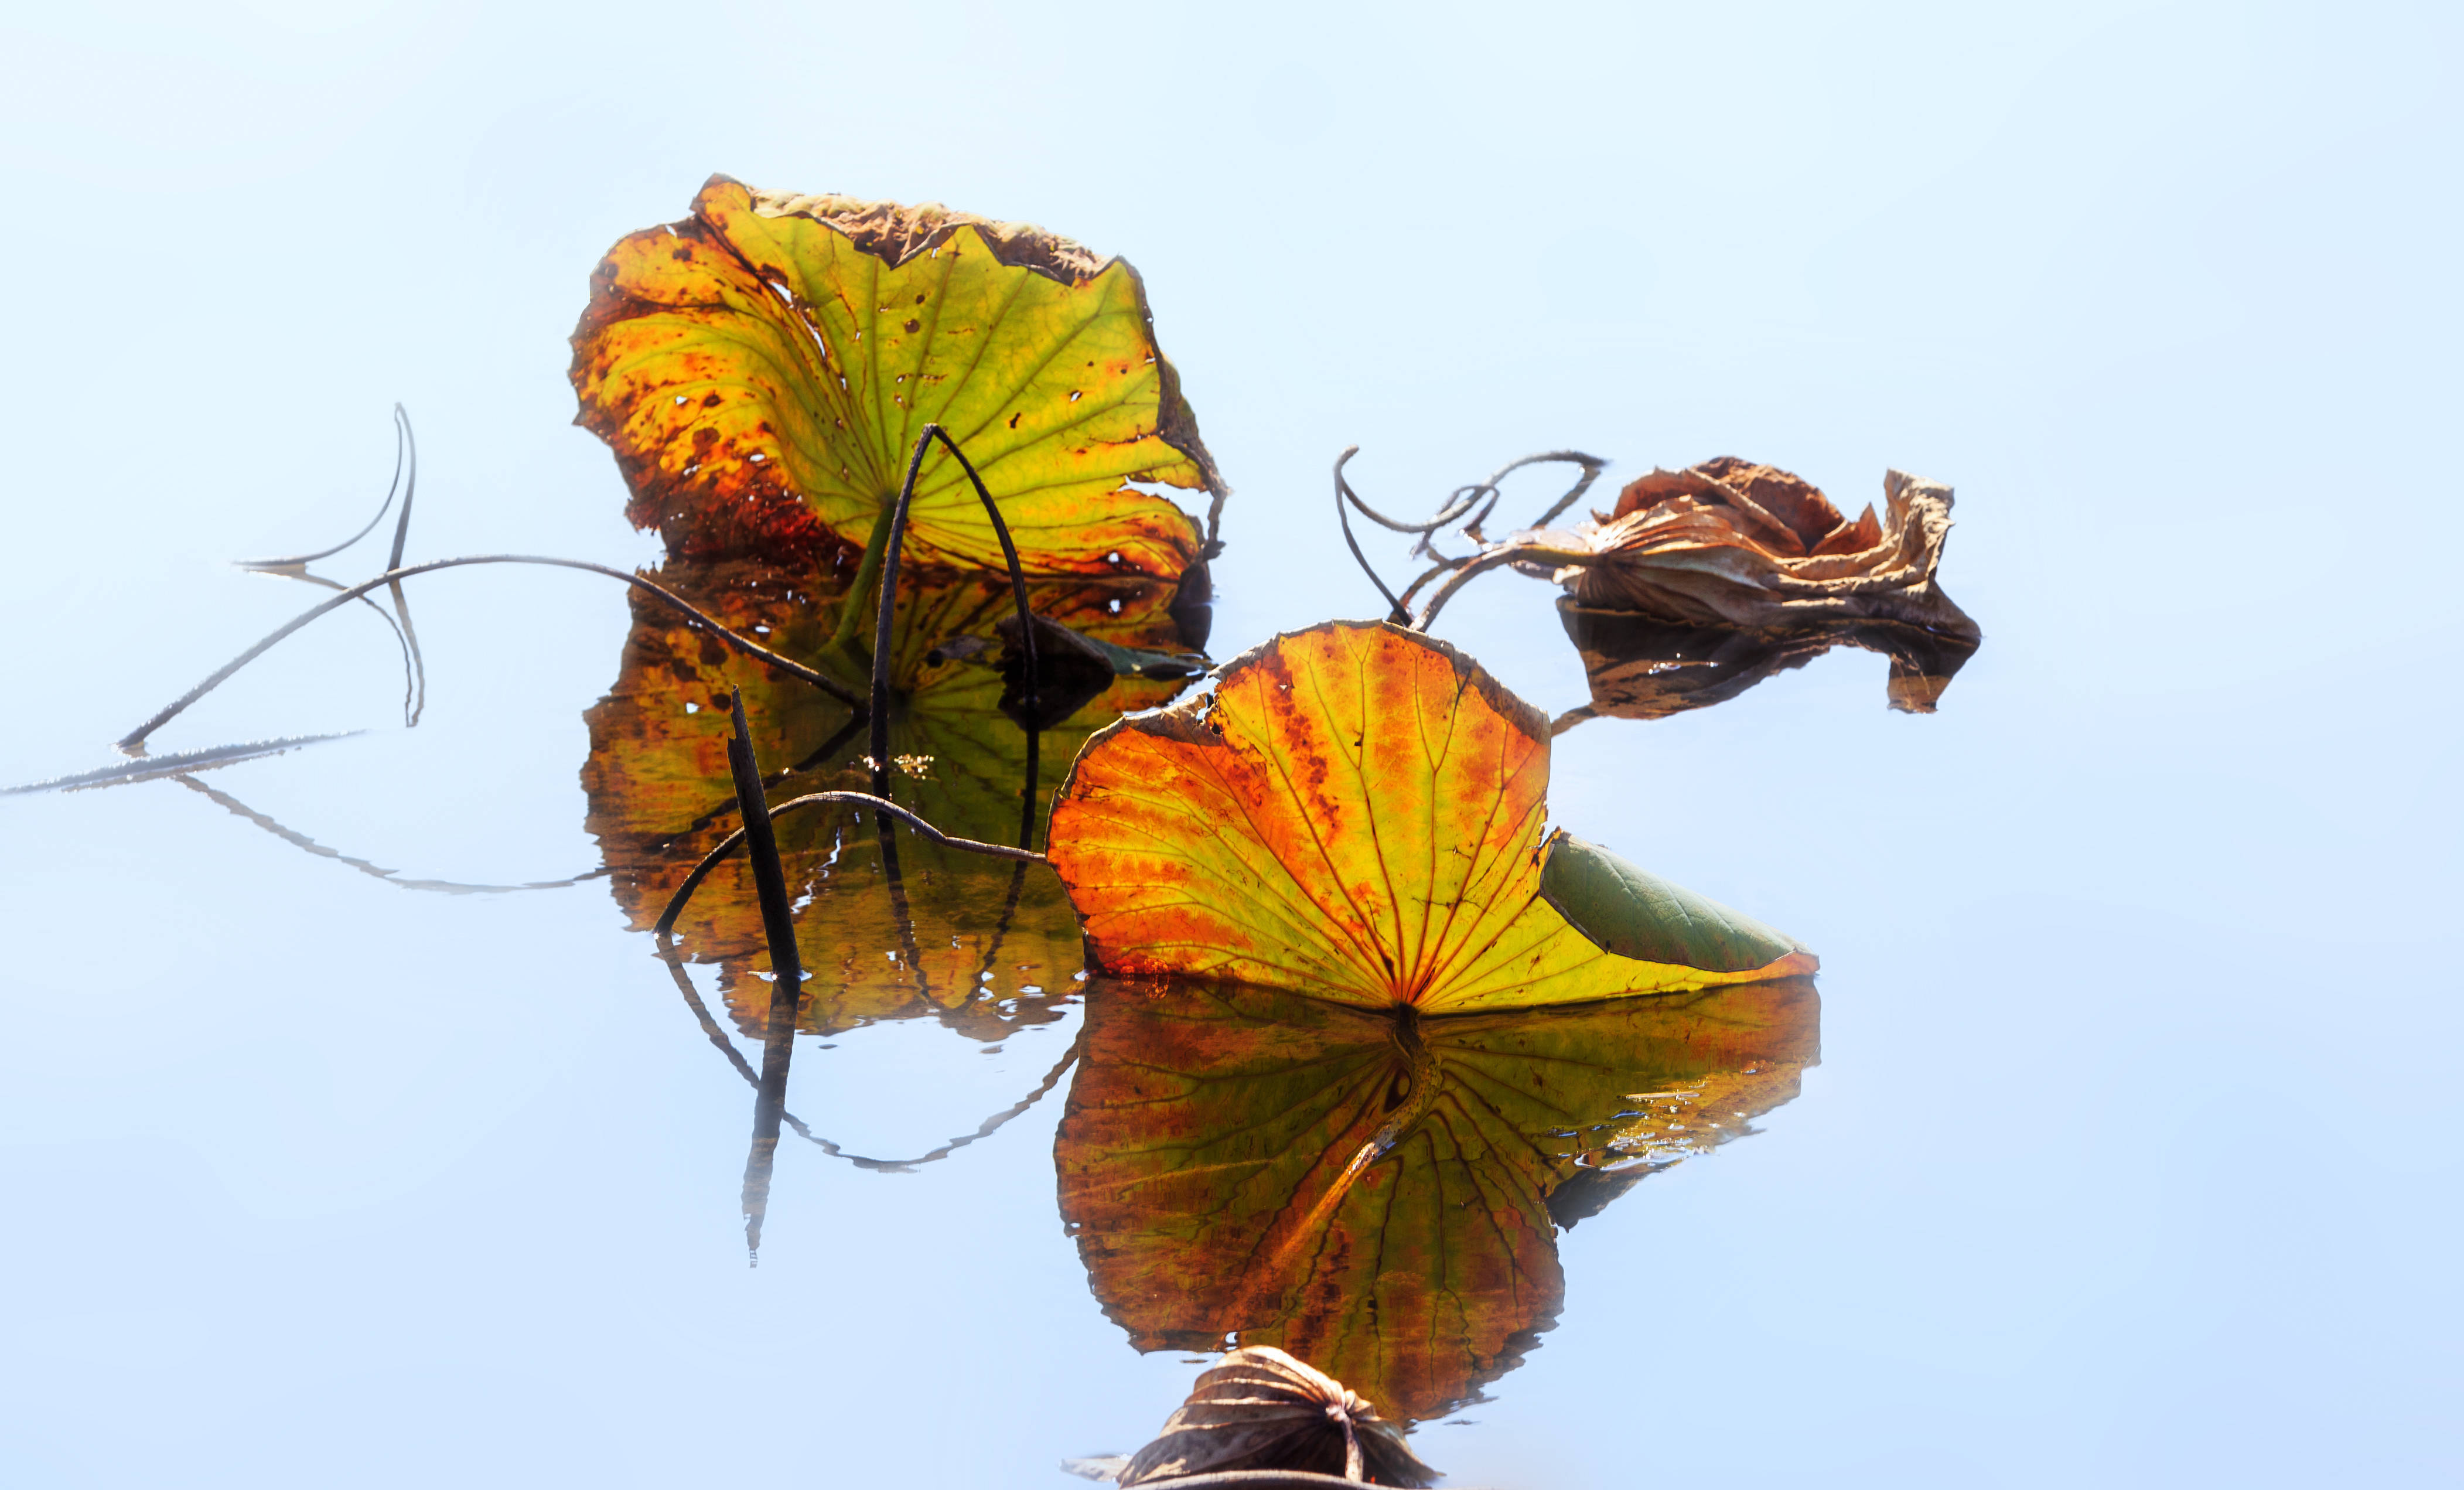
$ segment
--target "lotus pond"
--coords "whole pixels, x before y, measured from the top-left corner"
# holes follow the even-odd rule
[[[1584,376],[1547,397],[1548,357],[1489,345],[1468,372],[1364,279],[1340,312],[1403,339],[1338,361],[1251,255],[1190,249],[1005,197],[1056,230],[840,195],[792,162],[774,182],[689,173],[504,252],[527,277],[428,343],[290,326],[248,377],[317,411],[290,439],[217,386],[118,453],[55,386],[20,398],[103,457],[28,448],[54,500],[12,507],[35,555],[0,605],[28,644],[1,673],[0,829],[19,954],[0,983],[0,1255],[11,1276],[0,1479],[21,1485],[900,1484],[1065,1489],[1139,1451],[1226,1351],[1271,1345],[1340,1382],[1389,1484],[1419,1459],[1460,1487],[2444,1483],[2455,1473],[2456,1293],[2453,709],[2435,638],[2456,605],[2435,567],[2455,510],[2411,488],[2377,497],[2375,537],[2320,516],[2377,491],[2343,456],[2389,406],[2312,376],[2321,345],[2206,328],[2106,363],[2026,320],[2063,371],[1994,389],[1913,350],[1868,369],[1812,332],[1772,331],[1811,380],[1696,327],[1542,283],[1526,308]],[[2332,194],[2352,164],[2288,178]]]

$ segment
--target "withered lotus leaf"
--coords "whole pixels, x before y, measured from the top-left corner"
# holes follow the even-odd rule
[[[1205,1473],[1276,1469],[1338,1476],[1382,1485],[1425,1487],[1440,1475],[1411,1453],[1401,1433],[1341,1382],[1272,1346],[1242,1346],[1199,1377],[1183,1405],[1169,1417],[1160,1435],[1133,1457],[1117,1481],[1127,1487]]]
[[[805,557],[835,543],[862,546],[878,513],[894,500],[915,438],[937,421],[963,446],[1000,504],[1029,573],[1177,575],[1199,551],[1198,529],[1173,502],[1130,482],[1221,490],[1174,371],[1155,345],[1142,282],[1132,267],[1039,230],[943,210],[761,190],[714,175],[685,220],[621,239],[594,275],[591,300],[572,339],[580,422],[609,442],[632,490],[631,520],[661,531],[673,553]],[[1004,563],[994,531],[956,461],[927,460],[913,498],[907,551],[916,562],[999,567]]]
[[[1554,575],[1582,606],[1634,611],[1678,622],[1759,628],[1844,620],[1898,621],[1973,643],[1982,634],[1941,590],[1936,579],[1954,499],[1949,487],[1892,470],[1884,478],[1885,514],[1879,520],[1870,504],[1854,523],[1846,520],[1818,489],[1787,472],[1731,457],[1721,457],[1680,471],[1656,470],[1624,487],[1614,509],[1569,532],[1534,533],[1528,540],[1548,548],[1589,550],[1596,562],[1558,568]]]
[[[879,1020],[929,1016],[981,1040],[1059,1017],[1084,958],[1076,920],[1058,878],[1045,866],[1000,863],[906,837],[898,845],[904,902],[891,897],[869,813],[821,808],[779,818],[777,839],[799,910],[796,931],[807,978],[799,1027],[823,1034]],[[729,689],[741,688],[773,801],[825,789],[869,790],[866,733],[837,700],[740,658],[655,604],[638,604],[616,683],[585,716],[593,748],[582,771],[589,815],[619,906],[638,930],[653,923],[691,867],[737,823],[725,760]],[[1014,843],[1022,820],[1025,737],[1004,710],[999,621],[1014,612],[1004,576],[910,570],[901,574],[892,669],[891,747],[899,800],[959,835]],[[657,577],[730,625],[798,657],[821,653],[836,597],[828,576],[743,561],[670,562]],[[758,1039],[767,1019],[769,958],[746,859],[725,859],[689,903],[676,931],[686,957],[719,966],[719,990],[743,1033]],[[1170,584],[1153,580],[1055,579],[1030,585],[1036,612],[1118,646],[1178,650]],[[1070,754],[1102,723],[1166,701],[1182,683],[1125,677],[1044,733],[1039,772],[1043,790],[1057,786]]]
[[[1545,825],[1549,723],[1452,646],[1386,623],[1328,623],[1275,638],[1224,667],[1212,697],[1116,723],[1089,742],[1054,805],[1048,850],[1082,918],[1094,966],[1112,975],[1221,977],[1367,1007],[1413,1006],[1425,1012],[1522,1007],[1694,989],[1813,971],[1815,956],[1791,939]]]
[[[1819,1006],[1809,978],[1567,1008],[1444,1016],[1364,1011],[1260,988],[1089,979],[1082,1054],[1054,1147],[1061,1206],[1098,1301],[1140,1350],[1220,1348],[1226,1338],[1279,1346],[1339,1377],[1392,1419],[1440,1417],[1513,1366],[1556,1315],[1565,1290],[1552,1234],[1595,1212],[1641,1176],[1755,1131],[1748,1120],[1794,1099],[1802,1069],[1818,1059]]]

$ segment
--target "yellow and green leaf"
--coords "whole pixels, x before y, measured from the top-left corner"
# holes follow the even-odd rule
[[[833,543],[862,547],[879,512],[894,502],[913,446],[927,423],[939,423],[958,440],[997,499],[1028,573],[1178,575],[1199,553],[1199,532],[1175,503],[1133,483],[1221,491],[1173,367],[1155,345],[1143,284],[1133,268],[1037,230],[926,208],[757,190],[715,175],[682,222],[635,234],[617,243],[594,276],[591,300],[573,337],[578,420],[611,445],[633,491],[632,521],[662,531],[673,553],[799,558]],[[914,494],[907,550],[918,562],[996,568],[1004,563],[991,525],[956,461],[928,459]]]
[[[1545,826],[1549,740],[1547,719],[1446,643],[1385,623],[1329,623],[1279,637],[1226,665],[1212,697],[1115,723],[1088,743],[1053,808],[1049,851],[1078,910],[1097,967],[1117,976],[1225,978],[1367,1007],[1409,1005],[1428,1013],[1535,1006],[1691,990],[1812,972],[1816,960],[1795,941]]]

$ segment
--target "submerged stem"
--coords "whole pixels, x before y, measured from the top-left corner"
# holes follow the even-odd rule
[[[740,690],[731,688],[732,730],[728,753],[774,975],[753,1132],[742,1190],[748,1250],[757,1260],[800,1006],[802,976],[788,899]]]
[[[875,813],[895,817],[932,842],[946,848],[1025,862],[1049,862],[1044,854],[947,834],[922,817],[896,803],[870,793],[848,791],[822,791],[800,796],[768,809],[771,820],[805,806],[845,805],[871,808]],[[694,867],[674,893],[655,927],[660,935],[670,934],[690,897],[707,876],[746,839],[740,828],[720,840]]]

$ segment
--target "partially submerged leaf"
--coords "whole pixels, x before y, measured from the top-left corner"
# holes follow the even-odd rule
[[[1556,1315],[1564,1292],[1552,1231],[1595,1212],[1643,1175],[1752,1132],[1748,1120],[1795,1097],[1801,1070],[1818,1059],[1818,1002],[1808,978],[1564,1009],[1438,1017],[1361,1011],[1257,988],[1128,983],[1089,980],[1082,1058],[1055,1143],[1061,1207],[1099,1301],[1140,1350],[1220,1348],[1226,1338],[1278,1345],[1340,1377],[1392,1418],[1442,1416],[1513,1366]]]
[[[894,501],[912,448],[926,423],[941,423],[961,444],[999,502],[1029,573],[1177,575],[1199,552],[1199,532],[1176,504],[1131,482],[1221,490],[1174,370],[1155,345],[1143,285],[1133,268],[1036,229],[927,208],[758,190],[714,175],[683,222],[634,234],[617,244],[594,276],[592,298],[573,337],[580,422],[610,443],[634,493],[630,515],[638,526],[659,528],[673,553],[808,555],[835,542],[861,547],[878,512]],[[998,568],[1004,562],[989,523],[956,460],[928,459],[914,493],[907,549],[915,561]]]
[[[1640,719],[1661,718],[1730,700],[1778,672],[1796,668],[1837,647],[1852,647],[1881,653],[1890,660],[1887,696],[1891,707],[1905,712],[1932,712],[1952,677],[1976,650],[1976,641],[1894,622],[1819,622],[1771,629],[1748,629],[1672,622],[1631,611],[1587,608],[1565,596],[1557,603],[1562,623],[1584,661],[1595,715]]]
[[[1280,1469],[1336,1476],[1381,1485],[1425,1487],[1441,1476],[1411,1453],[1400,1431],[1340,1381],[1272,1346],[1242,1346],[1199,1377],[1184,1404],[1171,1415],[1158,1437],[1133,1457],[1117,1480],[1124,1487],[1168,1481],[1174,1478],[1218,1472]]]
[[[1078,926],[1059,880],[1048,868],[986,860],[903,836],[898,848],[906,918],[891,894],[869,812],[826,807],[780,817],[776,834],[799,910],[798,942],[808,977],[799,1027],[825,1033],[883,1019],[933,1016],[976,1038],[999,1039],[1018,1025],[1054,1020],[1083,961]],[[583,771],[590,816],[619,904],[637,929],[653,924],[690,868],[736,825],[724,756],[727,690],[742,687],[760,761],[773,765],[772,801],[822,789],[869,789],[865,732],[836,700],[737,657],[660,607],[639,604],[617,684],[587,715],[593,751]],[[1003,709],[997,622],[1013,612],[1003,577],[902,573],[892,674],[891,747],[896,796],[948,833],[1014,843],[1021,822],[1026,742]],[[837,597],[806,574],[747,562],[671,563],[658,577],[728,623],[799,657],[821,653]],[[743,1033],[758,1036],[767,1011],[769,964],[744,859],[724,860],[688,904],[677,933],[687,957],[720,966],[720,990]],[[1119,644],[1177,648],[1171,585],[1152,581],[1045,580],[1029,587],[1036,611]],[[1043,735],[1039,776],[1048,792],[1087,735],[1126,709],[1154,706],[1183,684],[1123,677]]]
[[[1588,899],[1594,918],[1578,927],[1560,908],[1559,885],[1595,879],[1608,856],[1544,830],[1548,722],[1450,645],[1383,623],[1329,623],[1279,637],[1225,666],[1213,696],[1112,724],[1087,745],[1053,808],[1049,852],[1082,918],[1094,965],[1114,975],[1223,977],[1369,1007],[1414,1006],[1425,1012],[1521,1007],[1693,989],[1812,971],[1814,955],[1789,938],[1710,902],[1648,894]],[[1708,906],[1732,933],[1715,945],[1691,933]],[[1618,882],[1666,886],[1619,860]]]
[[[1627,485],[1613,511],[1568,532],[1534,532],[1520,541],[1547,554],[1573,550],[1595,555],[1591,563],[1551,567],[1582,607],[1633,611],[1677,622],[1760,629],[1851,620],[1892,620],[1973,643],[1982,633],[1940,589],[1935,575],[1950,523],[1951,488],[1893,471],[1884,478],[1886,512],[1879,521],[1871,505],[1853,523],[1843,518],[1819,490],[1788,472],[1722,456],[1683,471],[1656,471]]]

